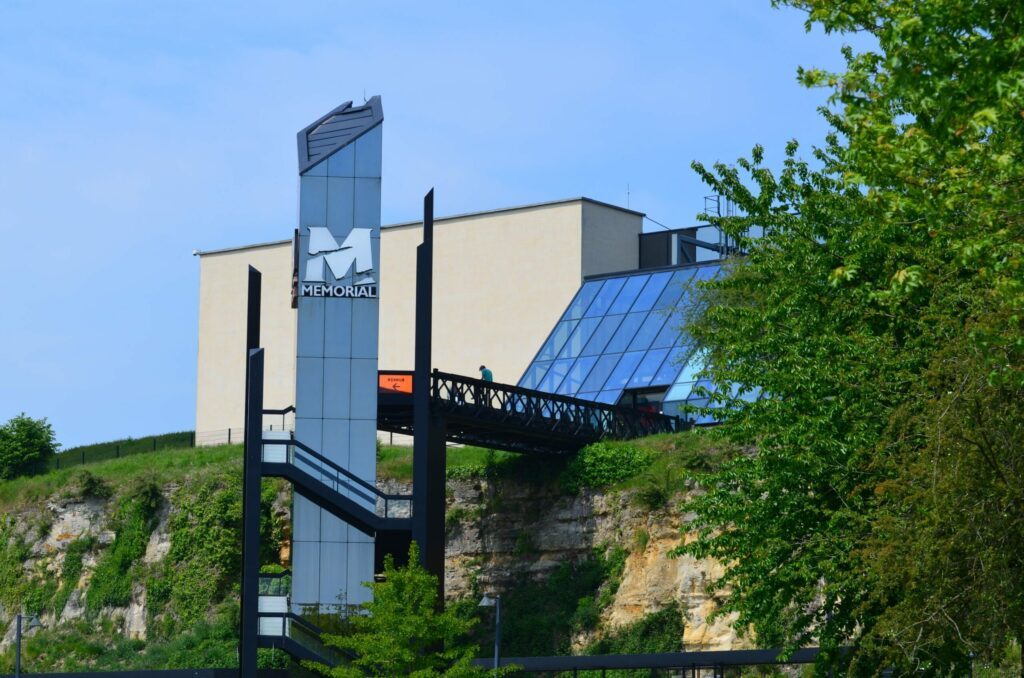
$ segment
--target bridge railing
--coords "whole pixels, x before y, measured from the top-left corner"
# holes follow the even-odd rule
[[[669,433],[682,429],[683,423],[677,417],[588,401],[439,371],[432,372],[431,387],[432,401],[450,413],[467,414],[476,418],[497,420],[533,429],[543,429],[553,433],[596,438],[628,439],[659,433]]]

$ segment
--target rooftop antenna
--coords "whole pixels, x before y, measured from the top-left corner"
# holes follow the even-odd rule
[[[364,87],[363,92],[363,98],[364,104],[368,101],[366,95],[366,90]]]

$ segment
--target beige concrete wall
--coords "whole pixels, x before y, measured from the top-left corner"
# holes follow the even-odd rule
[[[581,201],[556,204],[435,221],[433,364],[439,370],[476,376],[481,362],[492,369],[496,381],[515,384],[576,290],[581,281]],[[382,231],[380,369],[412,369],[414,360],[415,246],[423,240],[421,224],[387,228]]]
[[[480,363],[488,364],[499,382],[516,383],[579,286],[583,276],[636,268],[641,215],[582,200],[570,201],[436,220],[435,231],[433,365],[442,370],[476,377]],[[263,272],[261,342],[266,350],[265,406],[278,409],[294,403],[296,314],[291,307],[292,244],[286,243],[201,254],[196,430],[199,435],[243,426],[246,271],[250,263]],[[381,229],[379,369],[413,369],[414,358],[415,284],[415,247],[423,240],[420,223]]]
[[[583,227],[582,248],[582,275],[587,276],[637,269],[639,263],[639,235],[642,230],[642,214],[627,212],[601,204],[585,201],[582,204],[582,223]]]
[[[296,313],[291,307],[292,247],[289,243],[203,254],[199,257],[200,267],[199,327],[197,367],[196,429],[198,442],[220,443],[219,433],[230,427],[239,439],[244,420],[244,395],[247,275],[249,264],[262,272],[261,300],[261,343],[265,349],[265,406],[272,409],[285,407],[294,403],[296,334]]]

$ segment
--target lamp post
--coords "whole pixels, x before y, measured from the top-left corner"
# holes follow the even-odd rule
[[[15,678],[20,678],[21,674],[21,653],[22,623],[23,615],[19,612],[16,616],[16,643],[15,666]],[[25,631],[31,631],[42,627],[37,615],[33,614],[28,617]]]
[[[481,607],[495,607],[495,630],[494,659],[493,668],[496,676],[499,669],[500,651],[501,631],[501,599],[500,595],[490,596],[485,594],[478,605]]]

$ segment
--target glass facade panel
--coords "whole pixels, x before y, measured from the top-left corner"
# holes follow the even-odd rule
[[[557,391],[559,394],[575,396],[581,387],[584,381],[594,365],[598,361],[598,356],[580,357],[568,372]]]
[[[567,360],[557,360],[553,362],[547,373],[535,389],[549,393],[554,393],[568,372],[574,361],[568,358]]]
[[[624,352],[628,347],[632,341],[637,331],[647,317],[647,313],[630,313],[623,321],[604,350],[605,353],[611,353]]]
[[[535,389],[551,365],[551,361],[539,361],[532,364],[520,380],[518,385],[523,388],[531,389]]]
[[[604,385],[608,377],[620,358],[620,354],[606,355],[600,357],[594,366],[580,390],[583,391],[600,391]]]
[[[689,396],[695,382],[691,381],[677,382],[668,392],[665,397],[665,402],[681,401],[685,401]]]
[[[569,305],[563,319],[580,319],[606,281],[599,280],[584,283],[574,299]]]
[[[647,316],[644,322],[638,330],[631,343],[628,350],[647,350],[665,322],[665,317],[659,313],[652,313]]]
[[[605,385],[605,390],[616,389],[620,391],[624,389],[632,376],[637,366],[643,357],[645,352],[637,352],[624,354],[608,379]]]
[[[625,279],[624,286],[607,312],[609,314],[623,314],[628,312],[633,305],[637,297],[649,279],[648,275],[635,275]]]
[[[675,379],[683,367],[682,362],[690,350],[689,346],[679,346],[671,349],[657,372],[651,382],[652,386],[670,385]]]
[[[535,360],[550,360],[556,357],[575,328],[578,322],[577,320],[569,320],[558,323],[538,355]]]
[[[588,317],[601,316],[606,314],[609,308],[626,282],[626,278],[612,278],[605,281],[604,285],[594,299],[594,300],[584,314],[584,317]]]
[[[704,363],[703,354],[694,350],[683,328],[692,300],[693,285],[718,274],[721,267],[717,264],[648,273],[640,273],[584,282],[520,381],[522,387],[609,403],[619,402],[625,389],[670,388],[664,400],[664,411],[671,412],[688,403],[702,399],[692,392]]]
[[[578,356],[590,338],[591,335],[601,322],[602,318],[592,317],[585,317],[579,321],[575,330],[563,347],[558,356],[560,358],[574,358]]]
[[[637,367],[626,388],[644,388],[648,387],[664,360],[669,351],[666,349],[648,351]]]
[[[625,316],[621,315],[612,315],[604,317],[601,322],[582,351],[582,355],[598,355],[604,352],[605,348],[621,322]]]
[[[672,278],[656,302],[654,308],[659,309],[669,308],[675,306],[682,295],[685,283],[693,276],[693,269],[683,269],[673,273]]]
[[[657,336],[651,344],[651,348],[664,348],[683,343],[686,337],[683,331],[683,315],[681,311],[677,310],[671,312],[663,311],[659,312],[664,318],[664,323],[660,331]]]
[[[637,298],[631,310],[635,312],[650,310],[659,298],[672,276],[672,271],[665,271],[651,275],[649,280]]]

